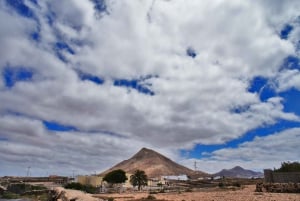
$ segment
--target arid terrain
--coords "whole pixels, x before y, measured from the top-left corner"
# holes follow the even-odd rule
[[[142,170],[146,173],[149,178],[165,176],[166,175],[181,175],[183,174],[191,176],[196,175],[199,177],[202,176],[207,176],[208,174],[201,171],[196,172],[173,161],[159,153],[153,150],[145,148],[142,148],[141,150],[129,159],[123,161],[117,164],[109,169],[105,171],[100,174],[102,176],[113,170],[121,169],[128,173],[134,173],[136,169]]]
[[[157,201],[158,200],[173,201],[300,201],[300,194],[280,193],[269,193],[263,192],[261,193],[255,192],[255,185],[250,185],[238,190],[222,190],[212,189],[206,192],[205,191],[201,192],[166,193],[155,194],[151,195],[155,197]],[[103,195],[103,194],[99,195],[100,198],[104,198],[113,197],[115,201],[129,201],[148,200],[142,198],[146,198],[150,195],[147,193],[123,193],[121,194],[107,194]]]

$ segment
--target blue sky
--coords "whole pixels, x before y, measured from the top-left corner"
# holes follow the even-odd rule
[[[300,41],[300,4],[297,0],[240,2],[236,1],[188,1],[179,0],[141,1],[127,0],[115,2],[109,0],[65,1],[13,0],[5,0],[0,3],[0,44],[0,145],[0,175],[25,175],[28,165],[36,175],[55,174],[71,175],[75,170],[79,175],[103,171],[116,163],[129,157],[143,147],[155,149],[181,164],[193,168],[195,160],[199,169],[210,173],[238,165],[249,169],[260,170],[279,166],[281,162],[299,160],[300,156],[297,150],[300,144],[300,65],[299,61]]]

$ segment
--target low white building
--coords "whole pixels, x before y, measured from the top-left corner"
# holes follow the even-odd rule
[[[169,176],[162,176],[163,179],[168,180],[174,180],[183,181],[187,181],[188,180],[188,176],[186,175],[180,175],[174,176],[176,175],[171,175]]]

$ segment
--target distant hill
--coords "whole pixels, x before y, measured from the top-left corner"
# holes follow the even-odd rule
[[[153,150],[145,148],[142,148],[139,152],[129,159],[121,162],[109,169],[105,171],[100,174],[102,176],[113,170],[121,169],[128,173],[134,173],[137,169],[145,171],[148,177],[151,178],[163,176],[176,175],[176,176],[184,174],[190,176],[197,174],[198,175],[206,175],[208,174],[200,171],[196,172],[188,168],[178,164],[168,158]]]
[[[242,167],[238,166],[235,167],[231,169],[224,169],[217,173],[213,174],[213,176],[219,176],[223,177],[223,176],[227,177],[236,178],[252,178],[252,177],[256,178],[260,178],[264,176],[263,173],[259,172],[257,172],[250,170],[243,169]]]

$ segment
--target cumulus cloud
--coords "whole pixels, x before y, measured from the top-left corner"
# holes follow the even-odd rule
[[[35,160],[41,160],[39,164],[51,164],[55,170],[62,163],[64,171],[74,166],[91,171],[107,167],[122,158],[134,153],[138,147],[145,146],[156,148],[173,157],[178,149],[190,149],[196,144],[215,144],[227,142],[242,136],[248,131],[262,126],[276,123],[280,119],[299,122],[299,118],[296,114],[284,112],[282,97],[273,97],[265,101],[260,101],[259,94],[248,91],[253,77],[260,76],[275,79],[280,83],[277,90],[284,90],[298,86],[298,70],[280,71],[282,62],[287,56],[296,54],[294,43],[296,36],[292,34],[290,40],[282,40],[277,33],[283,24],[297,17],[296,7],[300,4],[296,1],[270,3],[258,1],[252,2],[226,1],[136,1],[128,0],[120,1],[106,0],[107,11],[99,14],[92,1],[39,1],[37,5],[25,0],[26,5],[34,13],[34,17],[22,17],[4,2],[0,2],[0,41],[2,45],[0,51],[0,69],[26,67],[34,73],[31,81],[17,80],[12,88],[5,87],[5,82],[0,82],[0,125],[2,129],[0,137],[4,139],[2,149],[8,150],[0,156],[10,163],[9,157],[22,163],[21,156],[11,150],[15,147],[19,154],[26,148],[39,155],[28,155],[26,164]],[[148,77],[141,82],[153,92],[153,96],[130,88],[113,86],[116,79],[138,80],[144,77]],[[76,127],[77,132],[54,132],[44,128],[43,121],[49,121]],[[105,83],[99,85],[88,80],[81,80],[78,71],[103,78]],[[196,55],[192,57],[187,54],[188,48],[192,48]],[[49,153],[49,157],[43,157],[44,153]]]
[[[262,171],[263,169],[278,168],[283,161],[297,161],[300,157],[299,153],[295,151],[299,147],[300,143],[300,128],[295,128],[293,129],[289,129],[282,132],[263,137],[256,137],[253,141],[240,144],[237,148],[226,148],[215,151],[201,159],[192,159],[184,160],[181,162],[192,168],[195,161],[197,162],[197,166],[201,169],[211,173],[215,173],[221,169],[221,168],[228,169],[232,168],[235,165],[239,165],[245,168]]]
[[[284,91],[285,91],[291,88],[295,88],[299,90],[300,90],[300,71],[295,69],[293,70],[286,70],[283,72],[277,77],[276,82],[278,83],[278,87],[277,90],[281,92]]]
[[[53,174],[66,174],[71,175],[73,169],[78,174],[82,174],[98,172],[110,167],[115,161],[120,161],[129,156],[134,152],[138,151],[138,147],[151,146],[146,143],[139,142],[135,140],[126,138],[121,138],[109,133],[104,133],[96,132],[92,133],[76,132],[51,132],[47,131],[42,123],[37,121],[26,118],[14,116],[5,116],[0,118],[0,132],[1,136],[0,145],[0,157],[1,161],[5,161],[5,165],[0,168],[2,174],[12,174],[16,172],[24,172],[19,176],[24,176],[26,168],[30,166],[36,174],[45,175],[47,172]]]

